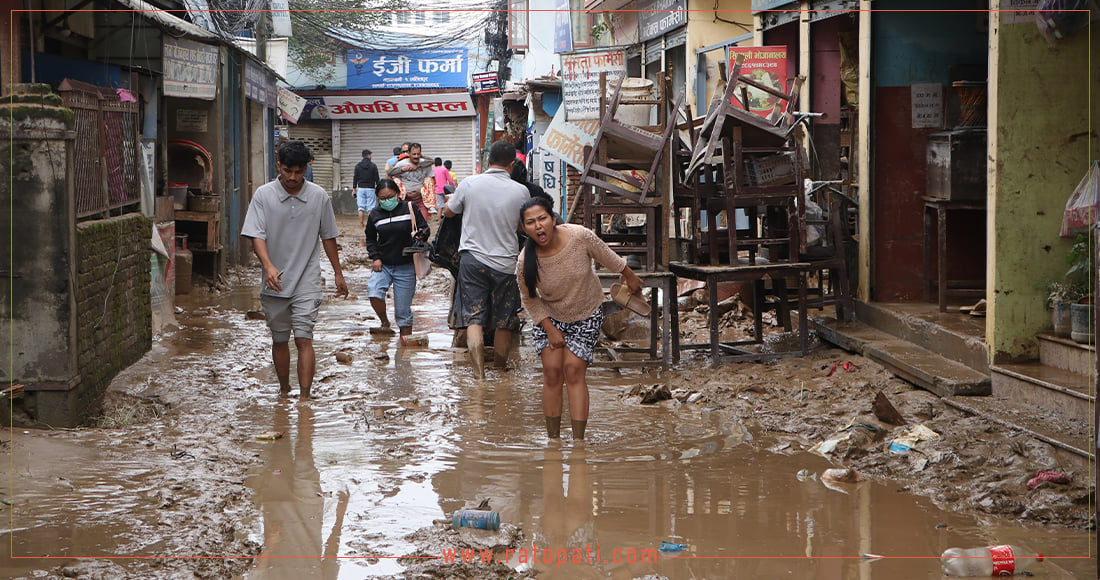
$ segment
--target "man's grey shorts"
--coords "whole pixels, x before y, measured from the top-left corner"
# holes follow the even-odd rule
[[[287,298],[261,295],[260,299],[274,343],[288,342],[292,332],[295,338],[313,339],[313,329],[316,323],[323,296],[319,293]]]

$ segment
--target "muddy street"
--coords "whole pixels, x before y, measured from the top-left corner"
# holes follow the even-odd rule
[[[247,314],[259,308],[254,269],[231,273],[229,287],[178,297],[178,328],[156,338],[152,351],[114,380],[98,427],[73,430],[15,429],[6,444],[11,452],[10,545],[0,576],[18,578],[220,578],[265,579],[401,577],[680,578],[941,578],[938,556],[945,548],[1010,543],[1044,553],[1047,559],[1032,570],[1038,578],[1086,578],[1097,572],[1090,550],[1089,474],[1060,464],[1038,442],[946,407],[865,359],[820,344],[810,357],[710,368],[705,358],[688,355],[674,371],[590,369],[592,410],[586,442],[547,442],[542,426],[540,362],[527,342],[520,346],[518,365],[476,381],[462,349],[453,349],[446,321],[451,278],[439,269],[419,285],[414,305],[416,331],[428,333],[428,347],[401,347],[396,337],[369,334],[376,321],[365,296],[369,270],[353,218],[341,217],[341,257],[352,297],[325,300],[316,330],[317,371],[313,401],[278,398],[266,323]],[[487,500],[504,522],[499,532],[451,531],[450,514]],[[866,416],[878,391],[884,391],[910,426],[877,426]],[[885,451],[888,442],[918,424],[940,435],[901,455]],[[1024,484],[1040,468],[1069,471],[1070,484],[1045,483],[1029,491]],[[672,398],[648,405],[633,391],[667,385]],[[830,479],[831,468],[854,468],[849,477]],[[826,375],[837,362],[852,362],[850,370]]]

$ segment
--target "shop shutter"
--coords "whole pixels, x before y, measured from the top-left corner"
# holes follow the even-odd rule
[[[682,45],[686,45],[687,35],[687,27],[685,26],[669,33],[665,35],[665,49],[667,50]]]
[[[330,192],[334,187],[332,135],[331,122],[322,121],[320,122],[306,122],[290,125],[288,129],[288,135],[291,140],[301,140],[307,145],[314,157],[313,168],[313,181]]]
[[[645,42],[644,63],[648,65],[649,64],[660,61],[664,50],[664,38],[661,37]]]
[[[407,141],[421,143],[423,155],[429,158],[440,157],[445,160],[450,159],[453,164],[452,169],[460,180],[473,174],[475,165],[474,117],[457,118],[370,120],[350,120],[340,121],[340,155],[341,165],[340,185],[350,188],[355,164],[362,158],[362,149],[372,150],[372,160],[378,167],[381,175],[386,162],[392,155],[393,148]]]

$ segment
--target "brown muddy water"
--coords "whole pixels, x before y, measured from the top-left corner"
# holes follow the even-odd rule
[[[774,454],[775,441],[703,403],[644,406],[625,394],[637,384],[676,383],[677,372],[590,370],[592,407],[587,441],[548,442],[542,429],[540,361],[525,343],[516,369],[475,381],[462,351],[450,348],[451,332],[445,324],[449,277],[441,271],[422,283],[414,309],[418,332],[429,332],[428,348],[401,348],[394,337],[373,337],[365,329],[375,322],[366,298],[366,267],[346,272],[356,300],[325,302],[317,329],[316,401],[278,400],[264,322],[244,318],[259,302],[248,284],[217,295],[198,294],[181,299],[183,328],[164,334],[147,357],[116,379],[112,394],[141,402],[158,417],[131,427],[68,431],[14,430],[11,437],[12,522],[0,575],[13,578],[241,578],[247,580],[348,579],[391,576],[444,577],[449,569],[432,560],[429,571],[400,556],[443,557],[448,538],[495,537],[491,532],[448,533],[433,523],[487,499],[516,536],[509,564],[518,576],[537,572],[539,578],[846,578],[873,579],[941,578],[938,556],[946,547],[1012,543],[1043,551],[1049,559],[1033,568],[1036,578],[1091,578],[1097,569],[1088,532],[942,511],[930,501],[901,491],[905,482],[875,480],[825,486],[819,475],[833,464],[811,453]],[[497,567],[453,567],[454,577],[507,577]],[[568,561],[582,553],[589,563],[546,561],[563,551]],[[662,540],[687,546],[680,552],[658,552]],[[284,434],[273,442],[255,439],[266,430]],[[744,366],[714,368],[714,374],[743,372]],[[335,361],[337,351],[351,355],[350,365]]]

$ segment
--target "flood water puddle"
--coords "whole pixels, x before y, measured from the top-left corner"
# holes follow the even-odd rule
[[[395,337],[370,336],[371,314],[365,295],[366,269],[347,272],[348,283],[362,294],[358,300],[327,302],[317,328],[316,402],[277,399],[264,323],[245,320],[244,311],[255,308],[254,288],[239,288],[220,298],[215,312],[158,343],[144,361],[150,391],[163,379],[182,385],[229,384],[224,392],[185,391],[187,397],[209,402],[209,412],[230,418],[237,449],[217,448],[222,457],[238,453],[243,468],[224,476],[225,485],[247,486],[250,509],[219,514],[232,533],[262,545],[254,564],[236,577],[250,580],[349,579],[402,575],[406,567],[397,558],[419,549],[410,534],[486,499],[504,522],[520,527],[528,557],[512,554],[510,565],[539,571],[539,578],[635,578],[654,574],[672,578],[941,578],[938,557],[946,547],[1014,543],[1056,556],[1033,569],[1038,578],[1091,577],[1097,570],[1085,531],[987,521],[943,510],[902,490],[904,483],[870,481],[826,487],[819,475],[833,464],[815,454],[773,450],[774,440],[704,403],[644,406],[625,394],[634,386],[667,380],[658,372],[590,370],[591,412],[586,443],[572,442],[566,419],[560,444],[544,437],[539,360],[525,344],[517,368],[475,382],[463,352],[450,348],[452,334],[446,324],[447,296],[436,278],[416,297],[416,331],[429,333],[429,347],[401,349]],[[158,521],[155,513],[174,498],[150,472],[163,466],[138,454],[149,443],[91,430],[55,436],[16,433],[12,446],[17,484],[10,556],[157,555],[173,542],[172,519]],[[7,560],[0,572],[14,578],[57,563]],[[135,517],[159,532],[135,536],[125,524]],[[276,430],[282,437],[268,442],[251,435]],[[678,552],[657,551],[663,541],[685,546]],[[352,364],[336,363],[335,352],[349,353]],[[185,469],[188,458],[158,460]],[[208,460],[196,442],[194,461]],[[740,372],[741,366],[714,369],[714,373]],[[565,553],[569,562],[546,561]]]

